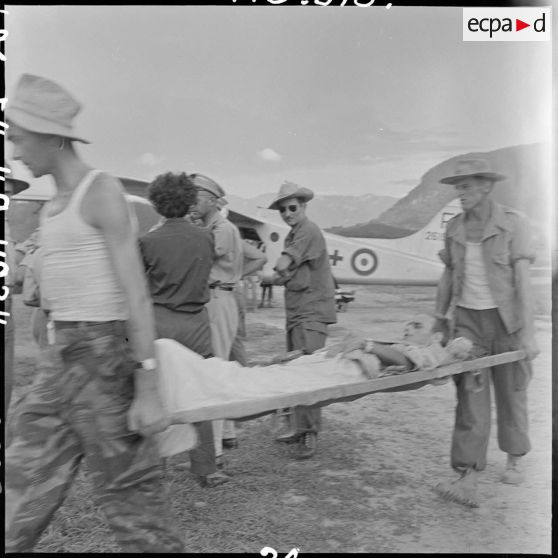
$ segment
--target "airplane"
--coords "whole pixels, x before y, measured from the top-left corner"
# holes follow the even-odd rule
[[[406,236],[397,238],[367,238],[347,237],[323,231],[328,251],[332,272],[338,284],[356,284],[437,285],[443,270],[443,265],[438,255],[443,246],[444,233],[446,224],[453,216],[461,212],[460,205],[455,202],[450,202],[436,214],[424,228]],[[282,251],[284,239],[291,228],[270,214],[279,214],[275,211],[268,210],[268,215],[263,216],[261,209],[256,216],[248,216],[227,205],[229,219],[239,227],[243,237],[263,241],[268,261],[262,270],[263,276],[272,275],[272,268]]]
[[[53,190],[44,187],[44,183],[38,187],[34,183],[27,189],[11,197],[7,213],[10,224],[10,232],[16,243],[21,242],[29,237],[37,229],[39,222],[39,214],[42,207],[53,195]],[[124,187],[126,200],[132,207],[136,215],[138,226],[138,234],[143,234],[160,221],[160,216],[146,197],[146,193],[148,182],[126,177],[118,177]]]
[[[337,284],[360,285],[375,284],[421,286],[435,286],[439,283],[444,267],[438,254],[443,247],[446,225],[451,218],[463,211],[458,200],[452,200],[436,213],[427,225],[421,229],[402,236],[388,238],[377,236],[367,231],[367,226],[350,227],[367,236],[343,236],[322,230],[327,245],[332,272]],[[268,260],[262,271],[263,277],[271,277],[273,273],[273,266],[281,254],[285,237],[290,229],[281,219],[277,211],[260,208],[255,211],[255,216],[248,216],[245,211],[235,211],[231,205],[227,205],[229,219],[239,227],[243,237],[263,242]],[[537,252],[537,261],[542,254],[542,262],[530,266],[531,285],[549,285],[552,277],[552,269],[545,260],[543,252]]]
[[[445,226],[449,219],[461,211],[460,206],[455,201],[449,203],[433,217],[425,228],[400,238],[358,238],[342,236],[324,231],[332,272],[338,284],[436,285],[441,277],[443,265],[437,254],[442,249]],[[231,199],[224,209],[227,216],[239,229],[243,238],[254,240],[262,243],[268,260],[262,271],[263,276],[271,277],[274,265],[282,251],[284,239],[291,228],[282,221],[277,211],[254,207],[253,215],[248,215],[245,209],[235,208]],[[40,207],[49,199],[51,194],[30,188],[12,197],[8,214],[12,234],[19,243],[29,236],[37,227]],[[138,223],[138,234],[143,234],[159,221],[160,217],[146,197],[147,182],[125,177],[119,177],[126,191],[126,198],[135,211]]]

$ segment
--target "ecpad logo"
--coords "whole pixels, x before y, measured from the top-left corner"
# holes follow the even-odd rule
[[[549,41],[551,36],[551,7],[542,7],[536,8],[527,7],[523,8],[463,8],[463,41]]]

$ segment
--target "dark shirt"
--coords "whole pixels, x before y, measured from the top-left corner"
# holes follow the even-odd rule
[[[314,324],[313,329],[326,332],[325,324],[331,324],[336,322],[334,283],[330,267],[328,253],[323,235],[319,227],[311,221],[305,219],[291,229],[285,239],[283,253],[288,255],[293,259],[289,268],[290,278],[285,284],[285,298],[288,330],[301,323]]]
[[[154,303],[175,311],[196,312],[202,309],[209,299],[208,280],[213,261],[213,242],[210,232],[187,222],[183,218],[167,219],[165,223],[158,228],[147,233],[138,240],[147,276],[149,290]]]

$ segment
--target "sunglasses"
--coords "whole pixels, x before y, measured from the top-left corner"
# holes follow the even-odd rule
[[[280,206],[279,208],[279,212],[282,214],[286,212],[287,210],[291,213],[295,213],[299,208],[299,206],[295,205],[290,205],[286,206]]]

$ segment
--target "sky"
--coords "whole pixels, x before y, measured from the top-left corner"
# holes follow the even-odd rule
[[[461,7],[410,7],[393,4],[391,8],[252,6],[9,6],[4,25],[7,29],[5,75],[8,100],[21,73],[41,75],[60,83],[84,105],[74,128],[93,143],[77,148],[88,163],[118,175],[148,180],[166,171],[202,172],[216,179],[229,192],[246,198],[277,190],[284,179],[312,188],[317,194],[376,195],[402,196],[419,183],[422,175],[435,165],[457,154],[551,140],[551,47],[549,42],[463,42]],[[23,167],[15,163],[14,173],[24,179],[30,176]]]

